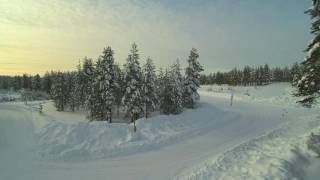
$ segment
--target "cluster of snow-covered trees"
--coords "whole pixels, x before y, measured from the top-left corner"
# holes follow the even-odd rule
[[[312,0],[313,6],[305,12],[311,16],[312,22],[311,28],[311,32],[315,37],[309,44],[305,50],[307,52],[307,56],[301,65],[303,67],[301,72],[301,76],[296,79],[296,83],[294,84],[297,88],[297,92],[296,95],[304,98],[299,102],[304,105],[309,106],[313,104],[320,96],[320,0]]]
[[[112,118],[115,113],[119,113],[119,108],[124,109],[125,113],[133,121],[144,115],[147,117],[152,112],[158,110],[164,114],[176,114],[182,112],[183,108],[194,108],[196,102],[199,98],[197,91],[200,85],[200,72],[204,70],[198,61],[199,54],[196,49],[192,49],[189,56],[185,76],[181,75],[181,68],[178,61],[165,70],[161,69],[157,75],[156,68],[151,58],[146,58],[146,62],[142,67],[140,64],[140,58],[137,46],[134,42],[123,68],[116,64],[114,58],[114,52],[110,47],[106,47],[101,55],[95,62],[91,59],[85,58],[82,63],[78,65],[78,70],[73,72],[52,72],[48,74],[52,83],[50,93],[53,100],[58,111],[63,111],[67,108],[73,110],[80,109],[84,109],[88,111],[88,117],[92,120],[100,120],[112,122]]]
[[[228,72],[223,72],[211,73],[208,75],[201,75],[201,84],[218,84],[241,85],[247,86],[264,85],[269,84],[272,82],[295,82],[301,75],[301,67],[296,63],[290,68],[286,67],[282,68],[278,67],[274,68],[270,68],[268,64],[261,66],[255,67],[245,66],[242,70],[235,68]]]

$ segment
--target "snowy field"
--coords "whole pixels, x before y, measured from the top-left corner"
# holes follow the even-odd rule
[[[291,179],[303,179],[310,163],[309,158],[315,156],[305,148],[306,139],[310,132],[319,130],[320,122],[319,106],[309,110],[296,104],[297,99],[291,96],[293,90],[288,83],[279,83],[261,87],[203,86],[200,90],[201,100],[197,109],[184,111],[181,115],[171,116],[158,115],[148,119],[140,119],[137,124],[138,132],[134,134],[132,125],[124,123],[109,124],[104,122],[88,122],[85,117],[85,113],[56,112],[49,101],[45,102],[44,109],[42,115],[35,110],[40,101],[27,106],[20,103],[0,103],[0,179],[17,180],[21,179],[28,180],[46,179],[50,180],[123,179],[137,180],[146,179]],[[230,106],[231,90],[234,94],[233,106]]]

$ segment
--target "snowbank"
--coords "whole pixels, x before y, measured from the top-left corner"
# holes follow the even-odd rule
[[[222,126],[220,124],[227,123],[235,118],[220,119],[219,117],[226,116],[233,116],[232,113],[227,114],[223,111],[216,108],[208,104],[203,103],[197,110],[187,110],[181,114],[168,116],[162,115],[146,119],[141,119],[137,121],[138,132],[134,134],[132,124],[109,124],[106,122],[87,122],[81,121],[77,122],[72,119],[73,123],[68,123],[64,121],[53,119],[45,113],[41,115],[36,113],[33,119],[36,129],[36,134],[38,141],[38,150],[41,156],[50,159],[67,160],[86,160],[126,155],[144,151],[158,149],[166,145],[189,138],[196,134],[207,133],[209,128],[211,129]]]

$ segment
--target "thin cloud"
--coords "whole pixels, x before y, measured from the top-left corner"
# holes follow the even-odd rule
[[[143,62],[147,56],[151,56],[158,66],[167,66],[179,58],[183,66],[190,50],[193,46],[199,49],[201,63],[205,65],[207,70],[220,68],[227,69],[234,66],[254,63],[261,64],[268,62],[272,65],[288,64],[303,58],[302,50],[308,39],[308,17],[303,14],[304,8],[308,6],[308,2],[296,1],[289,3],[275,0],[265,1],[251,0],[231,1],[219,0],[201,0],[197,1],[187,0],[172,1],[168,0],[161,1],[155,0],[81,0],[75,1],[63,0],[1,0],[0,8],[0,29],[0,58],[19,60],[26,58],[22,62],[47,64],[48,70],[52,67],[59,68],[57,64],[63,68],[73,69],[80,58],[87,56],[95,58],[99,56],[103,48],[108,45],[112,46],[115,51],[116,61],[120,64],[124,63],[130,48],[130,43],[137,42]],[[7,49],[5,56],[1,57],[1,52]],[[282,5],[286,5],[285,10]]]

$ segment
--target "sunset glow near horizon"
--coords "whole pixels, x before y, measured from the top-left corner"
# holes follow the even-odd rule
[[[141,65],[149,55],[158,66],[166,67],[179,58],[183,66],[191,48],[198,48],[200,55],[200,62],[204,65],[206,72],[221,70],[228,70],[236,66],[241,67],[245,65],[260,65],[268,62],[271,66],[282,66],[301,61],[304,57],[303,50],[310,38],[309,30],[310,20],[308,16],[302,13],[310,6],[310,1],[293,0],[289,2],[274,0],[267,1],[253,0],[201,0],[197,1],[185,0],[172,1],[168,0],[77,0],[73,1],[63,0],[0,0],[0,75],[41,74],[53,70],[74,70],[80,60],[86,56],[95,59],[100,55],[104,47],[111,46],[115,53],[115,61],[121,65],[125,62],[132,43],[136,41],[141,57]]]

